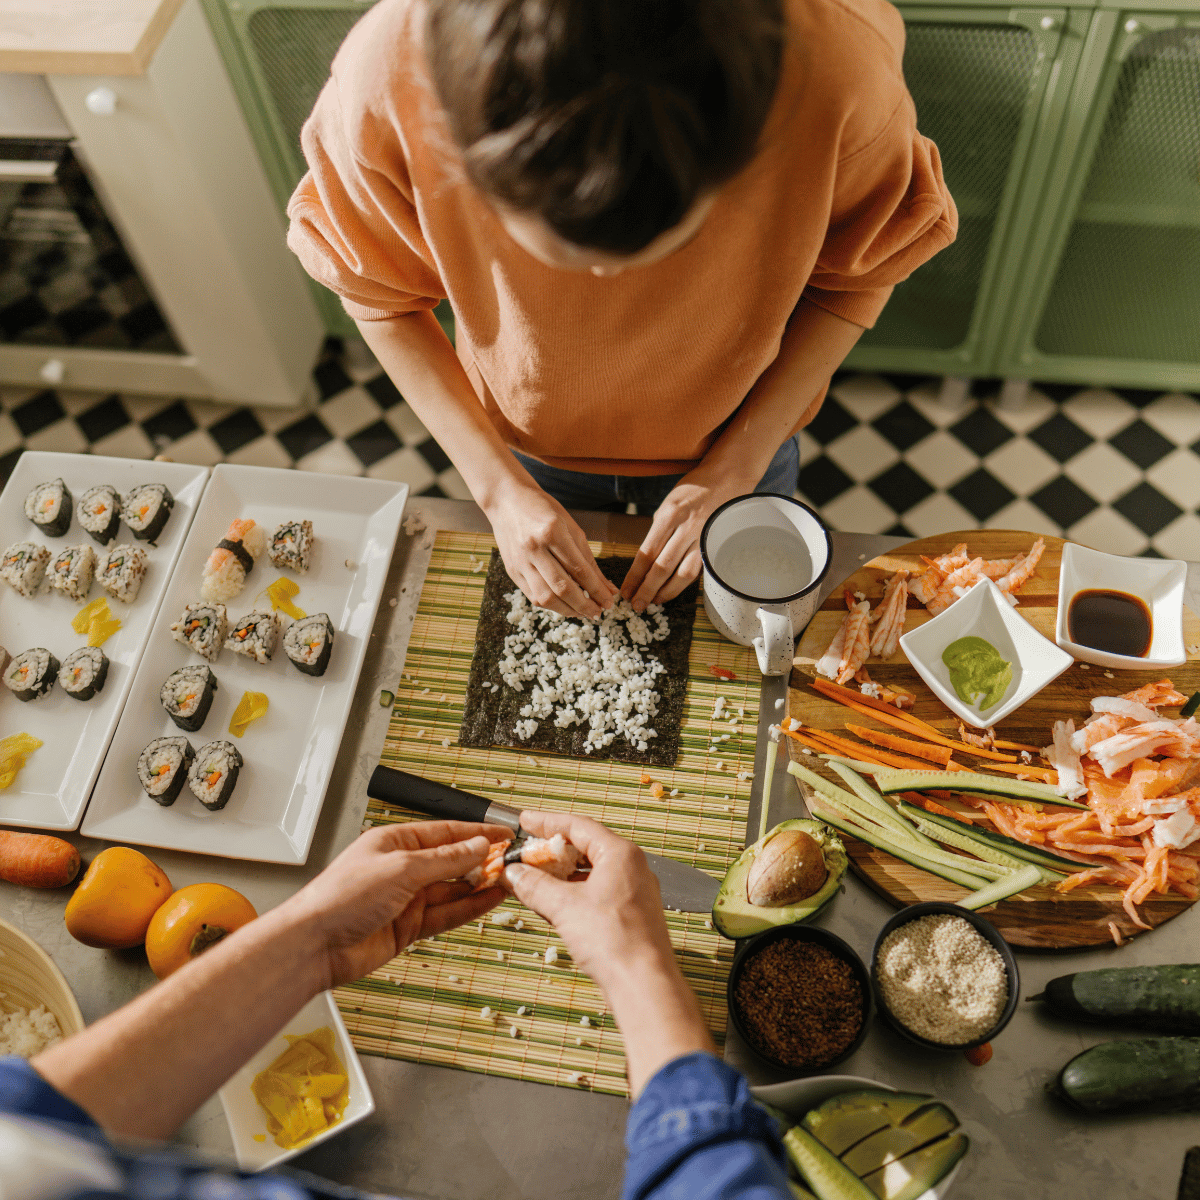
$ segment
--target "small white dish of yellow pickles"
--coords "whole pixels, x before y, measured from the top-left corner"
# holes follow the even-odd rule
[[[314,998],[220,1089],[219,1095],[231,1133],[238,1165],[242,1170],[255,1172],[274,1167],[323,1142],[373,1113],[376,1107],[359,1060],[331,992],[325,991]],[[259,1102],[263,1096],[273,1114]],[[344,1084],[336,1077],[345,1075]]]

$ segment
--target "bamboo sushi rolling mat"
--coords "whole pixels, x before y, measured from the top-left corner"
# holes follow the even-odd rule
[[[434,545],[380,762],[450,784],[518,808],[563,809],[596,818],[642,846],[721,876],[744,847],[761,679],[752,651],[722,639],[697,605],[679,757],[673,769],[521,752],[505,748],[467,749],[457,743],[492,537],[486,535],[440,532]],[[368,977],[335,992],[353,1042],[360,1052],[620,1095],[627,1092],[622,1039],[596,985],[574,968],[565,946],[546,922],[512,898],[482,920],[416,944]],[[666,913],[667,923],[683,972],[696,993],[717,1046],[723,1045],[726,1023],[726,981],[733,949],[703,914]],[[369,800],[365,826],[422,819]],[[598,555],[632,555],[637,547],[592,542]],[[641,778],[645,769],[668,793],[657,801]],[[712,717],[717,696],[725,696],[727,711],[721,720]],[[733,671],[737,679],[724,680],[711,673],[712,665]],[[557,949],[557,962],[544,961],[549,946]]]

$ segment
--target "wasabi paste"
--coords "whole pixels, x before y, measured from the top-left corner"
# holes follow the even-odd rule
[[[954,641],[943,651],[942,660],[948,669],[952,685],[964,703],[977,708],[981,713],[994,706],[1002,699],[1012,680],[1012,664],[1003,659],[990,643],[980,637],[968,636]]]

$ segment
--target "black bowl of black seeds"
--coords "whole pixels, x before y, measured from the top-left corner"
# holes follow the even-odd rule
[[[820,1072],[852,1055],[866,1036],[871,1000],[870,977],[861,959],[845,941],[824,929],[803,924],[776,927],[748,940],[737,952],[729,976],[727,993],[730,1017],[743,1042],[768,1065],[796,1076]]]

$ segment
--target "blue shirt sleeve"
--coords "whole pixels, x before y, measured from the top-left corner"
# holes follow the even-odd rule
[[[81,1126],[89,1130],[97,1130],[96,1124],[84,1110],[62,1095],[39,1075],[24,1059],[17,1057],[1,1057],[0,1062],[0,1112],[46,1119],[65,1124]]]
[[[622,1200],[776,1200],[790,1199],[784,1153],[776,1123],[752,1098],[745,1077],[709,1053],[694,1053],[669,1062],[653,1077],[630,1111],[625,1137],[628,1154]]]

